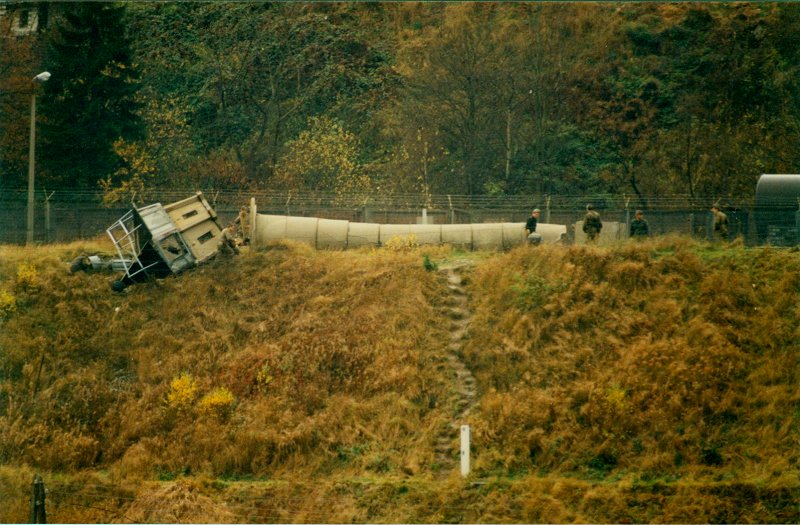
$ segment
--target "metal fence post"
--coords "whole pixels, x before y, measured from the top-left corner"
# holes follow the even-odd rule
[[[551,211],[551,196],[547,194],[546,199],[545,221],[545,223],[550,223]]]
[[[447,195],[449,205],[450,215],[450,224],[455,224],[455,212],[453,208],[451,196]]]
[[[794,243],[796,244],[800,243],[800,209],[795,213],[795,230]],[[798,198],[798,207],[800,208],[800,202],[800,198]]]
[[[631,222],[630,215],[630,209],[629,205],[630,201],[630,197],[625,197],[625,233],[630,232],[630,226]],[[625,238],[625,235],[622,235],[621,238]]]
[[[46,493],[42,477],[38,474],[36,474],[33,479],[32,488],[30,523],[47,523],[46,518],[45,499]]]
[[[52,240],[51,215],[50,200],[55,192],[51,192],[45,199],[45,242],[49,244]]]

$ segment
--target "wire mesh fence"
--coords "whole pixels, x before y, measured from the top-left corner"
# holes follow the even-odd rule
[[[596,195],[533,195],[491,196],[404,194],[338,194],[319,192],[220,190],[211,188],[202,191],[224,224],[233,220],[241,207],[255,198],[259,213],[313,217],[385,224],[412,224],[416,223],[449,224],[512,222],[524,222],[534,207],[542,209],[540,222],[573,225],[584,217],[586,204],[592,204],[604,220],[629,224],[636,209],[643,209],[653,235],[677,233],[704,238],[709,237],[712,221],[709,207],[717,200],[681,195],[662,196]],[[134,206],[138,207],[156,202],[167,204],[194,194],[194,190],[159,190],[136,196],[132,202],[104,204],[101,192],[66,189],[34,193],[33,240],[37,243],[67,242],[103,235],[106,228]],[[27,191],[23,189],[0,189],[0,243],[21,244],[27,241]],[[731,236],[741,235],[749,242],[758,242],[754,221],[754,203],[752,197],[736,200],[721,201],[722,206],[729,219]]]

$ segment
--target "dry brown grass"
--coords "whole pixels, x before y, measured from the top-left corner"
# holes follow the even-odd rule
[[[107,465],[118,478],[168,476],[189,472],[221,476],[262,476],[284,468],[327,471],[334,469],[388,471],[424,463],[415,447],[438,399],[444,399],[447,385],[431,365],[443,359],[446,328],[437,323],[434,305],[442,292],[437,275],[424,271],[419,251],[317,252],[299,244],[289,243],[263,253],[249,253],[230,261],[217,261],[179,277],[133,287],[125,295],[115,295],[107,288],[112,276],[67,273],[66,262],[87,246],[74,245],[35,249],[3,248],[0,286],[7,285],[17,297],[18,310],[4,321],[0,342],[3,349],[2,420],[7,430],[0,438],[0,455],[8,460],[62,471]],[[184,374],[190,374],[197,391],[184,402],[170,401],[170,382]],[[223,410],[203,410],[203,396],[228,390],[236,399]],[[29,260],[34,263],[36,286],[20,287],[13,281],[18,267]]]
[[[797,444],[800,359],[798,355],[800,254],[782,249],[733,247],[722,250],[674,238],[604,249],[582,247],[517,250],[488,262],[476,271],[473,292],[478,322],[466,354],[479,382],[492,388],[481,402],[477,435],[490,454],[480,456],[480,468],[487,472],[518,469],[577,474],[602,479],[634,470],[643,479],[749,479],[768,484],[784,478],[787,467],[797,473],[800,459]],[[776,467],[765,473],[765,460]]]
[[[80,252],[110,251],[102,240],[43,248],[0,247],[0,290],[14,296],[15,308],[0,317],[0,465],[0,490],[17,498],[0,511],[0,521],[25,521],[31,473],[42,470],[56,488],[52,502],[55,521],[314,522],[797,522],[800,419],[800,308],[800,254],[793,251],[735,246],[723,249],[675,237],[615,247],[523,247],[504,254],[459,254],[447,248],[318,252],[293,242],[203,266],[180,277],[136,286],[120,296],[109,291],[110,275],[69,275],[66,264]],[[453,387],[445,357],[451,321],[444,275],[423,269],[423,254],[436,262],[465,256],[478,262],[474,270],[462,269],[471,315],[464,357],[478,383],[479,402],[472,412],[475,475],[467,480],[436,476],[435,441],[454,413],[446,401]],[[234,395],[209,411],[202,399],[228,391]],[[173,380],[191,376],[192,388],[177,396]]]

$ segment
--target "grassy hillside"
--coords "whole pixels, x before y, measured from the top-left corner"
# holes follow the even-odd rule
[[[500,254],[467,254],[440,248],[318,252],[293,243],[217,261],[176,278],[135,286],[122,295],[109,291],[110,274],[68,274],[68,262],[80,252],[109,251],[103,241],[38,248],[0,247],[0,488],[10,503],[0,507],[0,521],[27,521],[32,473],[41,472],[49,488],[50,521],[457,522],[799,522],[800,424],[800,252],[765,248],[719,247],[672,237],[612,248],[527,246]],[[473,430],[473,473],[464,481],[457,474],[458,436],[453,434],[446,462],[436,455],[437,442],[458,413],[456,377],[447,356],[454,351],[476,378],[478,395],[467,419]],[[468,298],[469,322],[463,346],[452,347],[453,311],[445,274],[423,266],[424,255],[441,266],[458,261]]]

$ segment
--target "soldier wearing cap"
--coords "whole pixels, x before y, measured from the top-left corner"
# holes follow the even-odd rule
[[[643,210],[636,210],[634,219],[630,225],[630,237],[632,238],[641,239],[649,236],[649,226],[647,221],[643,217]]]
[[[539,244],[541,241],[541,235],[536,232],[537,225],[538,219],[540,215],[540,210],[536,208],[532,210],[531,216],[527,220],[525,228],[528,242],[532,244]]]

